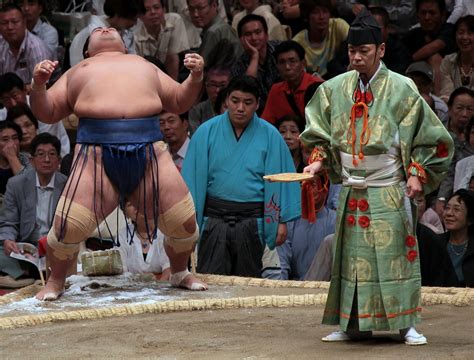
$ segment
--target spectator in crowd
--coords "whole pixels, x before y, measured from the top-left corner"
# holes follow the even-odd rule
[[[186,154],[190,140],[188,136],[188,131],[189,125],[187,120],[181,115],[166,111],[165,111],[160,114],[160,130],[164,136],[164,139],[168,145],[172,158],[175,164],[180,171],[182,167]]]
[[[383,7],[387,12],[395,32],[406,32],[410,27],[414,25],[414,17],[415,11],[414,0],[336,0],[336,8],[339,16],[345,19],[346,21],[351,22],[362,9],[367,9],[370,11],[375,7]]]
[[[466,141],[466,129],[469,123],[474,116],[474,91],[464,87],[461,87],[453,91],[448,101],[449,115],[448,129],[455,145],[455,151],[448,174],[441,184],[438,194],[438,199],[441,201],[445,201],[445,199],[449,198],[453,191],[453,186],[455,169],[457,162],[468,156],[474,155],[474,148],[470,143]]]
[[[150,239],[148,230],[152,224],[147,224],[144,217],[140,215],[135,207],[128,201],[125,206],[125,213],[130,222],[120,229],[118,236],[120,244],[117,248],[121,256],[124,272],[139,273],[153,273],[157,279],[167,281],[171,273],[170,266],[170,261],[164,249],[164,236],[162,232],[157,229],[155,235]]]
[[[300,0],[300,7],[301,11],[309,27],[294,36],[293,40],[299,43],[305,49],[306,55],[306,62],[309,72],[316,72],[320,76],[324,78],[327,72],[327,63],[332,60],[347,37],[349,26],[347,22],[340,18],[331,18],[332,5],[330,0]]]
[[[24,104],[20,104],[15,106],[9,110],[8,115],[6,121],[10,121],[15,123],[21,128],[22,134],[22,139],[20,142],[20,151],[27,153],[31,152],[30,151],[30,147],[31,143],[37,134],[38,126],[38,121],[32,113],[28,105]]]
[[[98,16],[92,15],[88,26],[80,31],[73,39],[69,50],[70,60],[70,65],[73,66],[77,64],[84,59],[85,45],[89,36],[94,29],[101,27],[112,27],[119,31],[123,40],[128,53],[135,53],[135,48],[133,36],[133,32],[130,30],[136,23],[139,12],[139,6],[135,1],[125,0],[106,0],[104,4],[104,9],[105,15]]]
[[[457,88],[463,86],[474,90],[474,15],[469,15],[458,20],[455,25],[455,37],[458,51],[454,53],[445,56],[441,63],[440,69],[441,77],[441,86],[440,97],[447,102],[452,92]]]
[[[58,31],[51,25],[41,17],[45,9],[44,8],[45,3],[44,0],[20,0],[19,3],[26,20],[27,29],[33,34],[40,38],[48,48],[52,55],[52,59],[58,59],[58,48],[59,44],[58,35]]]
[[[454,2],[454,6],[452,11],[447,21],[449,23],[455,24],[460,18],[469,15],[474,15],[474,3],[470,0],[453,0]]]
[[[31,167],[29,154],[20,151],[20,143],[22,140],[22,130],[17,124],[10,122],[2,121],[4,122],[0,122],[0,196],[5,193],[8,180],[14,176],[22,173]]]
[[[223,65],[230,66],[242,53],[242,48],[238,38],[229,24],[218,15],[218,0],[187,0],[189,13],[193,24],[198,28],[202,29],[201,37],[202,42],[197,52],[205,59],[207,68],[213,67],[217,65]]]
[[[439,208],[440,204],[437,205],[435,195],[436,197],[436,191],[434,194],[430,194],[425,197],[420,195],[416,200],[418,207],[417,211],[419,220],[419,222],[430,228],[433,232],[438,233],[444,233],[445,230],[442,218],[442,214],[444,210],[444,203],[443,208]],[[438,206],[438,209],[435,207]]]
[[[165,0],[166,3],[165,6],[168,12],[172,12],[177,13],[181,16],[185,24],[189,42],[191,49],[196,49],[200,47],[201,41],[200,34],[202,30],[194,25],[191,19],[190,12],[188,8],[187,0]],[[217,11],[220,17],[225,21],[227,21],[227,16],[226,9],[222,0],[218,2],[218,6]]]
[[[231,78],[231,73],[230,68],[218,66],[209,69],[206,74],[205,87],[207,99],[193,106],[189,111],[188,119],[189,121],[191,135],[193,134],[202,123],[219,114],[221,112],[216,112],[214,108],[219,91],[227,87]]]
[[[448,232],[441,234],[435,234],[426,229],[418,236],[422,277],[422,282],[424,286],[469,287],[474,287],[474,193],[464,189],[460,189],[451,196],[447,204],[443,214],[445,226]]]
[[[309,86],[315,83],[321,83],[323,80],[306,72],[305,50],[301,45],[294,41],[289,40],[281,43],[276,46],[274,53],[278,70],[281,78],[284,81],[273,84],[270,90],[262,116],[262,118],[274,124],[279,119],[286,115],[291,114],[297,115],[300,123],[296,124],[302,129],[306,124],[304,110],[305,105],[304,96]]]
[[[448,118],[448,107],[445,102],[435,95],[432,94],[434,77],[433,71],[431,66],[426,62],[422,61],[412,63],[406,70],[406,75],[412,79],[415,83],[421,95],[425,95],[430,98],[433,105],[434,111],[445,126],[447,126]]]
[[[143,8],[140,10],[139,21],[134,31],[134,41],[137,54],[144,57],[149,56],[157,58],[165,65],[166,73],[177,81],[179,70],[179,53],[180,53],[190,48],[184,23],[180,15],[175,13],[166,13],[161,0],[142,0]]]
[[[32,267],[25,268],[24,263],[9,256],[11,252],[19,253],[16,242],[26,242],[37,246],[39,239],[47,234],[53,219],[55,209],[67,178],[58,172],[60,157],[59,152],[61,147],[58,139],[52,135],[45,133],[37,136],[32,142],[31,149],[32,161],[34,168],[24,172],[22,175],[11,178],[8,182],[3,205],[3,210],[0,214],[0,272],[4,274],[0,279],[0,286],[8,285],[11,287],[24,286],[24,281],[17,281],[23,277],[32,278],[35,274]]]
[[[27,95],[27,91],[23,81],[15,73],[7,73],[0,77],[0,102],[3,103],[7,111],[16,105],[25,104],[29,106],[29,96]],[[61,143],[61,157],[65,157],[70,151],[70,141],[62,121],[54,124],[47,124],[39,119],[38,124],[38,133],[47,132],[59,138]]]
[[[285,26],[289,26],[291,30],[291,34],[294,35],[305,29],[304,19],[302,18],[299,6],[300,0],[280,0],[274,10],[276,12],[276,16],[280,23]]]
[[[242,11],[234,15],[232,22],[232,27],[236,32],[238,24],[243,17],[249,14],[253,14],[261,16],[265,19],[268,29],[268,40],[287,40],[289,37],[287,32],[285,32],[285,28],[281,25],[279,20],[273,14],[271,6],[266,4],[261,4],[261,0],[238,0],[243,9]]]
[[[229,84],[226,102],[229,109],[223,115],[217,116],[200,126],[192,138],[189,146],[182,173],[193,197],[196,208],[196,213],[201,235],[198,245],[198,272],[216,274],[261,277],[265,265],[262,259],[264,254],[265,244],[272,250],[284,241],[287,234],[286,223],[299,217],[300,213],[299,185],[292,183],[273,183],[263,181],[262,175],[295,171],[289,151],[280,134],[272,125],[256,116],[259,97],[257,79],[244,75],[233,79]]]
[[[276,65],[276,60],[274,56],[275,48],[279,41],[268,41],[268,28],[265,19],[260,15],[249,14],[242,18],[238,25],[237,29],[240,40],[245,51],[243,55],[235,62],[231,69],[232,75],[234,77],[246,75],[256,78],[259,85],[260,102],[257,113],[260,114],[263,110],[271,87],[276,81],[280,80],[278,69]]]
[[[420,26],[412,29],[407,33],[404,42],[407,46],[413,61],[426,61],[432,66],[434,73],[434,93],[438,96],[440,89],[441,82],[440,75],[440,65],[443,57],[448,54],[452,53],[455,49],[454,42],[453,25],[446,23],[446,5],[445,0],[416,0],[416,13]]]
[[[299,138],[300,133],[304,130],[301,119],[297,115],[289,114],[282,117],[276,121],[275,126],[278,130],[282,136],[289,149],[292,156],[296,172],[301,173],[307,164],[303,158],[302,147]]]
[[[26,20],[21,10],[17,5],[11,4],[6,4],[0,10],[0,75],[10,72],[16,73],[22,80],[26,84],[30,84],[32,78],[34,66],[39,62],[45,59],[52,59],[53,57],[46,45],[41,39],[27,30]]]
[[[455,168],[453,191],[456,191],[461,188],[468,189],[471,181],[471,179],[474,174],[474,155],[470,155],[458,161]],[[470,144],[471,148],[474,149],[474,115],[470,120],[469,124],[466,128],[465,135],[466,144]]]

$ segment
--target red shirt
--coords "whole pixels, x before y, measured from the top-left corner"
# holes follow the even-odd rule
[[[270,90],[264,110],[261,117],[273,124],[275,124],[277,120],[286,115],[290,114],[299,115],[294,112],[288,101],[287,94],[293,93],[296,103],[302,115],[304,115],[304,110],[305,106],[304,101],[305,92],[310,85],[317,82],[324,82],[321,78],[312,76],[311,74],[305,72],[301,83],[297,89],[293,92],[290,89],[286,81],[280,82],[273,84]]]

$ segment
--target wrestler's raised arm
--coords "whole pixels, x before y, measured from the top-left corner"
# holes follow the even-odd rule
[[[67,99],[67,73],[62,76],[48,91],[46,88],[46,84],[59,63],[56,61],[44,60],[36,65],[33,72],[33,80],[31,84],[30,102],[32,111],[39,120],[45,123],[55,123],[59,121],[73,112],[69,105]]]
[[[190,107],[195,104],[201,91],[202,86],[204,63],[204,59],[199,54],[193,53],[189,53],[185,55],[184,62],[185,67],[190,70],[190,74],[184,82],[180,84],[176,82],[171,78],[160,71],[159,91],[163,106],[165,110],[175,113],[182,113],[188,111]]]

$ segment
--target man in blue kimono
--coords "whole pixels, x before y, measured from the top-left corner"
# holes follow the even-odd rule
[[[248,76],[241,76],[233,79],[229,85],[226,101],[228,111],[202,124],[192,137],[182,171],[182,175],[189,188],[196,206],[197,221],[201,230],[201,234],[198,249],[198,272],[216,274],[261,277],[262,260],[265,244],[271,249],[283,243],[287,235],[286,222],[296,219],[300,216],[300,192],[299,185],[295,183],[264,182],[263,175],[295,171],[289,150],[276,128],[255,114],[259,104],[259,94],[257,80]]]

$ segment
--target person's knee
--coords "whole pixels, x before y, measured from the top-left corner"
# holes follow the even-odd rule
[[[70,258],[78,251],[80,243],[88,237],[97,225],[97,221],[93,212],[87,208],[61,196],[56,209],[55,218],[55,224],[48,234],[48,245],[54,249],[56,258]]]
[[[192,198],[189,192],[181,201],[180,201],[175,204],[165,212],[159,215],[158,226],[160,230],[165,236],[179,238],[183,238],[188,237],[195,232],[195,210]]]

